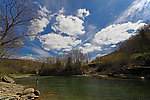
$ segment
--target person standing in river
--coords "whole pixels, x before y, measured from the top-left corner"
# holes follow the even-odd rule
[[[38,71],[36,71],[36,78],[37,76],[36,80],[36,84],[37,86],[39,82]]]
[[[36,81],[36,85],[38,85],[39,81],[39,77],[37,77]]]

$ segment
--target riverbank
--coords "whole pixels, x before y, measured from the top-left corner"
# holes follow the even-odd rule
[[[97,74],[84,74],[82,75],[76,75],[74,76],[81,77],[85,77],[92,78],[105,79],[138,79],[142,80],[146,79],[150,79],[150,76],[149,75],[145,76],[137,76],[129,74],[119,74],[109,75],[105,74],[107,75]]]
[[[7,76],[14,78],[22,78],[26,77],[35,76],[35,74],[7,74]],[[3,77],[5,75],[1,74],[0,73],[0,77]]]
[[[2,82],[0,82],[0,100],[3,100],[8,99],[6,100],[15,99],[19,99],[20,98],[21,99],[18,94],[17,96],[17,93],[22,93],[24,90],[25,88],[26,87],[18,84],[14,84]]]
[[[33,88],[29,88],[25,86],[19,84],[15,84],[13,79],[7,76],[3,76],[1,81],[0,84],[0,100],[32,100],[30,99],[34,100],[38,98],[39,98],[40,94],[41,93],[37,90]],[[20,76],[13,76],[16,77],[20,78],[25,77],[30,77],[30,75],[22,75]]]

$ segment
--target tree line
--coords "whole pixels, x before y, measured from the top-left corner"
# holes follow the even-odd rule
[[[48,57],[38,60],[26,60],[16,59],[0,58],[0,65],[1,71],[0,69],[0,74],[37,74],[42,76],[43,75],[72,75],[83,74],[84,72],[84,64],[88,63],[90,59],[90,58],[89,54],[83,54],[81,51],[77,50],[73,50],[68,54],[64,54],[60,57]]]
[[[39,69],[39,74],[42,75],[70,75],[83,74],[84,67],[83,66],[84,64],[89,62],[90,58],[89,54],[84,54],[79,50],[73,50],[68,54],[64,54],[60,57],[46,57],[44,60],[44,61]]]

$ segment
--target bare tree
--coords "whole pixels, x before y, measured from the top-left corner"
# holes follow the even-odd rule
[[[13,54],[23,43],[22,41],[23,37],[27,36],[31,36],[31,35],[27,33],[28,26],[33,18],[35,13],[33,13],[33,9],[34,10],[30,1],[28,0],[0,0],[0,57],[7,57]]]

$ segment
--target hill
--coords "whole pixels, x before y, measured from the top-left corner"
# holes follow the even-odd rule
[[[2,58],[0,58],[0,74],[35,74],[39,67],[40,67],[41,63],[42,62],[36,62],[29,60],[14,59]]]
[[[127,40],[119,44],[119,47],[113,52],[107,55],[102,57],[96,58],[96,60],[92,61],[92,63],[87,64],[84,66],[88,69],[85,72],[89,74],[96,74],[112,76],[129,78],[129,76],[132,77],[149,77],[150,75],[150,25],[148,24],[145,25],[145,26],[137,30],[137,34],[133,36]]]

